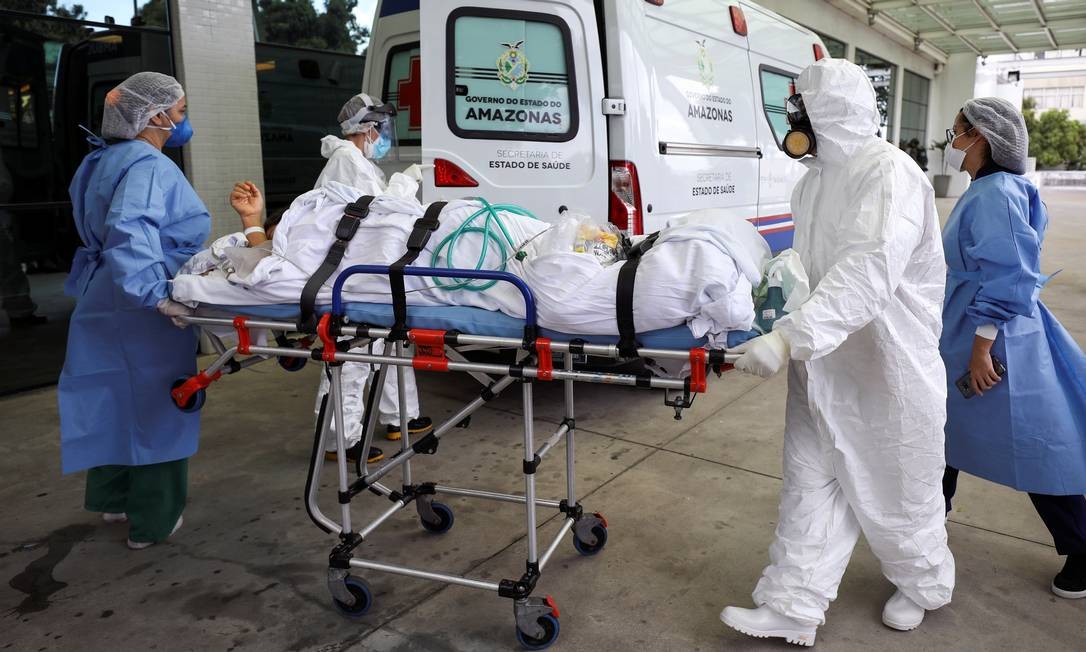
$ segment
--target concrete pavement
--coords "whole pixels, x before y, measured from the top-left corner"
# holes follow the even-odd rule
[[[203,448],[190,464],[190,501],[183,528],[168,542],[134,554],[124,547],[125,527],[104,524],[81,509],[83,475],[60,476],[55,390],[40,390],[0,400],[4,436],[0,466],[0,650],[516,650],[509,601],[483,592],[364,572],[375,594],[375,607],[360,621],[343,620],[330,606],[324,576],[331,539],[306,519],[301,498],[311,441],[311,408],[318,370],[312,365],[292,376],[275,367],[226,378],[213,387],[203,414]],[[564,541],[540,581],[537,593],[554,595],[561,610],[562,635],[554,650],[642,649],[647,650],[787,649],[785,645],[749,639],[722,626],[716,616],[725,604],[748,605],[775,526],[785,385],[783,375],[765,381],[728,373],[677,423],[656,393],[599,386],[578,387],[578,476],[587,509],[604,512],[610,524],[608,547],[596,557],[582,558]],[[1060,601],[1047,588],[1062,562],[1025,495],[964,475],[948,529],[958,564],[958,586],[953,604],[929,615],[921,629],[906,634],[888,630],[878,621],[883,601],[893,592],[864,543],[858,547],[817,645],[821,650],[1010,649],[1078,650],[1086,633],[1086,601]],[[411,512],[402,513],[362,547],[374,558],[495,579],[518,575],[524,564],[523,512],[512,506],[446,498],[456,515],[453,531],[437,538],[421,530]],[[515,387],[442,444],[438,456],[418,463],[416,478],[519,491],[520,405]],[[1045,272],[1065,269],[1046,289],[1043,298],[1081,344],[1086,341],[1086,271],[1079,262],[1086,247],[1086,192],[1044,193],[1053,218],[1045,252]],[[423,404],[435,420],[452,413],[476,390],[458,377],[422,377]],[[560,421],[560,387],[539,386],[536,419],[541,430]],[[561,464],[552,462],[540,468],[541,494],[561,495]],[[373,514],[381,500],[360,501],[356,514]],[[326,465],[324,481],[334,481],[333,465]]]

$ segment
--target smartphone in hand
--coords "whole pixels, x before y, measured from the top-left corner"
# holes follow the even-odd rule
[[[955,382],[956,386],[965,399],[972,398],[975,394],[971,381],[971,373],[968,371]],[[994,371],[1004,380],[1006,376],[1006,367],[998,357],[991,355]]]

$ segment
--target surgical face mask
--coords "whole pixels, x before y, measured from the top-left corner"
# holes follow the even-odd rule
[[[374,124],[373,129],[377,136],[372,142],[367,139],[363,146],[363,155],[372,160],[381,160],[386,156],[395,144],[395,125],[394,118],[390,116],[386,116],[381,121]]]
[[[378,140],[371,142],[366,142],[366,150],[364,153],[367,158],[374,160],[379,160],[385,157],[391,148],[391,141],[382,134],[378,136]]]
[[[796,160],[812,154],[815,149],[815,140],[814,131],[804,106],[802,95],[797,93],[788,98],[785,104],[786,113],[790,128],[782,142],[785,153]]]
[[[164,144],[165,147],[180,147],[188,143],[194,134],[194,131],[190,123],[187,114],[181,122],[175,123],[167,114],[163,114],[171,124],[171,128],[162,127],[158,127],[154,125],[149,125],[158,129],[172,132]]]
[[[948,142],[945,152],[944,157],[946,165],[951,169],[957,171],[962,171],[964,164],[967,151],[978,142],[976,141],[967,146],[964,150],[953,147],[953,142],[958,138],[966,134],[974,128],[970,127],[971,128],[962,133],[954,136]]]

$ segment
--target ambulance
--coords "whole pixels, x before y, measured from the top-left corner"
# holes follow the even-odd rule
[[[397,106],[397,150],[384,165],[389,171],[420,161],[424,168],[423,201],[480,196],[493,203],[513,203],[546,220],[570,211],[609,221],[630,234],[651,233],[698,209],[715,208],[754,222],[775,251],[791,246],[793,230],[789,204],[792,189],[805,169],[780,149],[787,127],[784,104],[800,71],[825,55],[819,35],[751,2],[719,0],[471,0],[459,2],[398,0],[382,0],[378,6],[364,74],[363,90]]]

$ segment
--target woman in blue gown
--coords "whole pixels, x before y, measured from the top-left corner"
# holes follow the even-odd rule
[[[949,380],[944,491],[949,512],[959,470],[1026,492],[1053,537],[1058,554],[1068,556],[1064,567],[1052,582],[1052,591],[1063,598],[1086,598],[1086,426],[1086,356],[1038,297],[1047,277],[1040,275],[1040,254],[1048,217],[1036,187],[1023,176],[1029,140],[1022,115],[1012,104],[996,97],[968,100],[948,132],[947,165],[968,172],[973,181],[952,212],[943,232],[948,273],[940,347]]]
[[[165,539],[181,525],[187,490],[187,459],[198,450],[199,416],[178,411],[168,395],[174,379],[195,372],[196,329],[178,327],[170,321],[188,310],[169,299],[168,282],[183,263],[201,248],[210,231],[210,215],[179,168],[161,151],[163,147],[181,147],[191,136],[182,86],[172,77],[145,71],[128,78],[106,95],[101,138],[89,139],[96,147],[82,162],[69,186],[75,223],[83,244],[77,252],[64,290],[78,300],[70,324],[65,362],[58,386],[63,473],[86,470],[86,509],[103,513],[106,522],[129,522],[128,546],[136,550]]]

